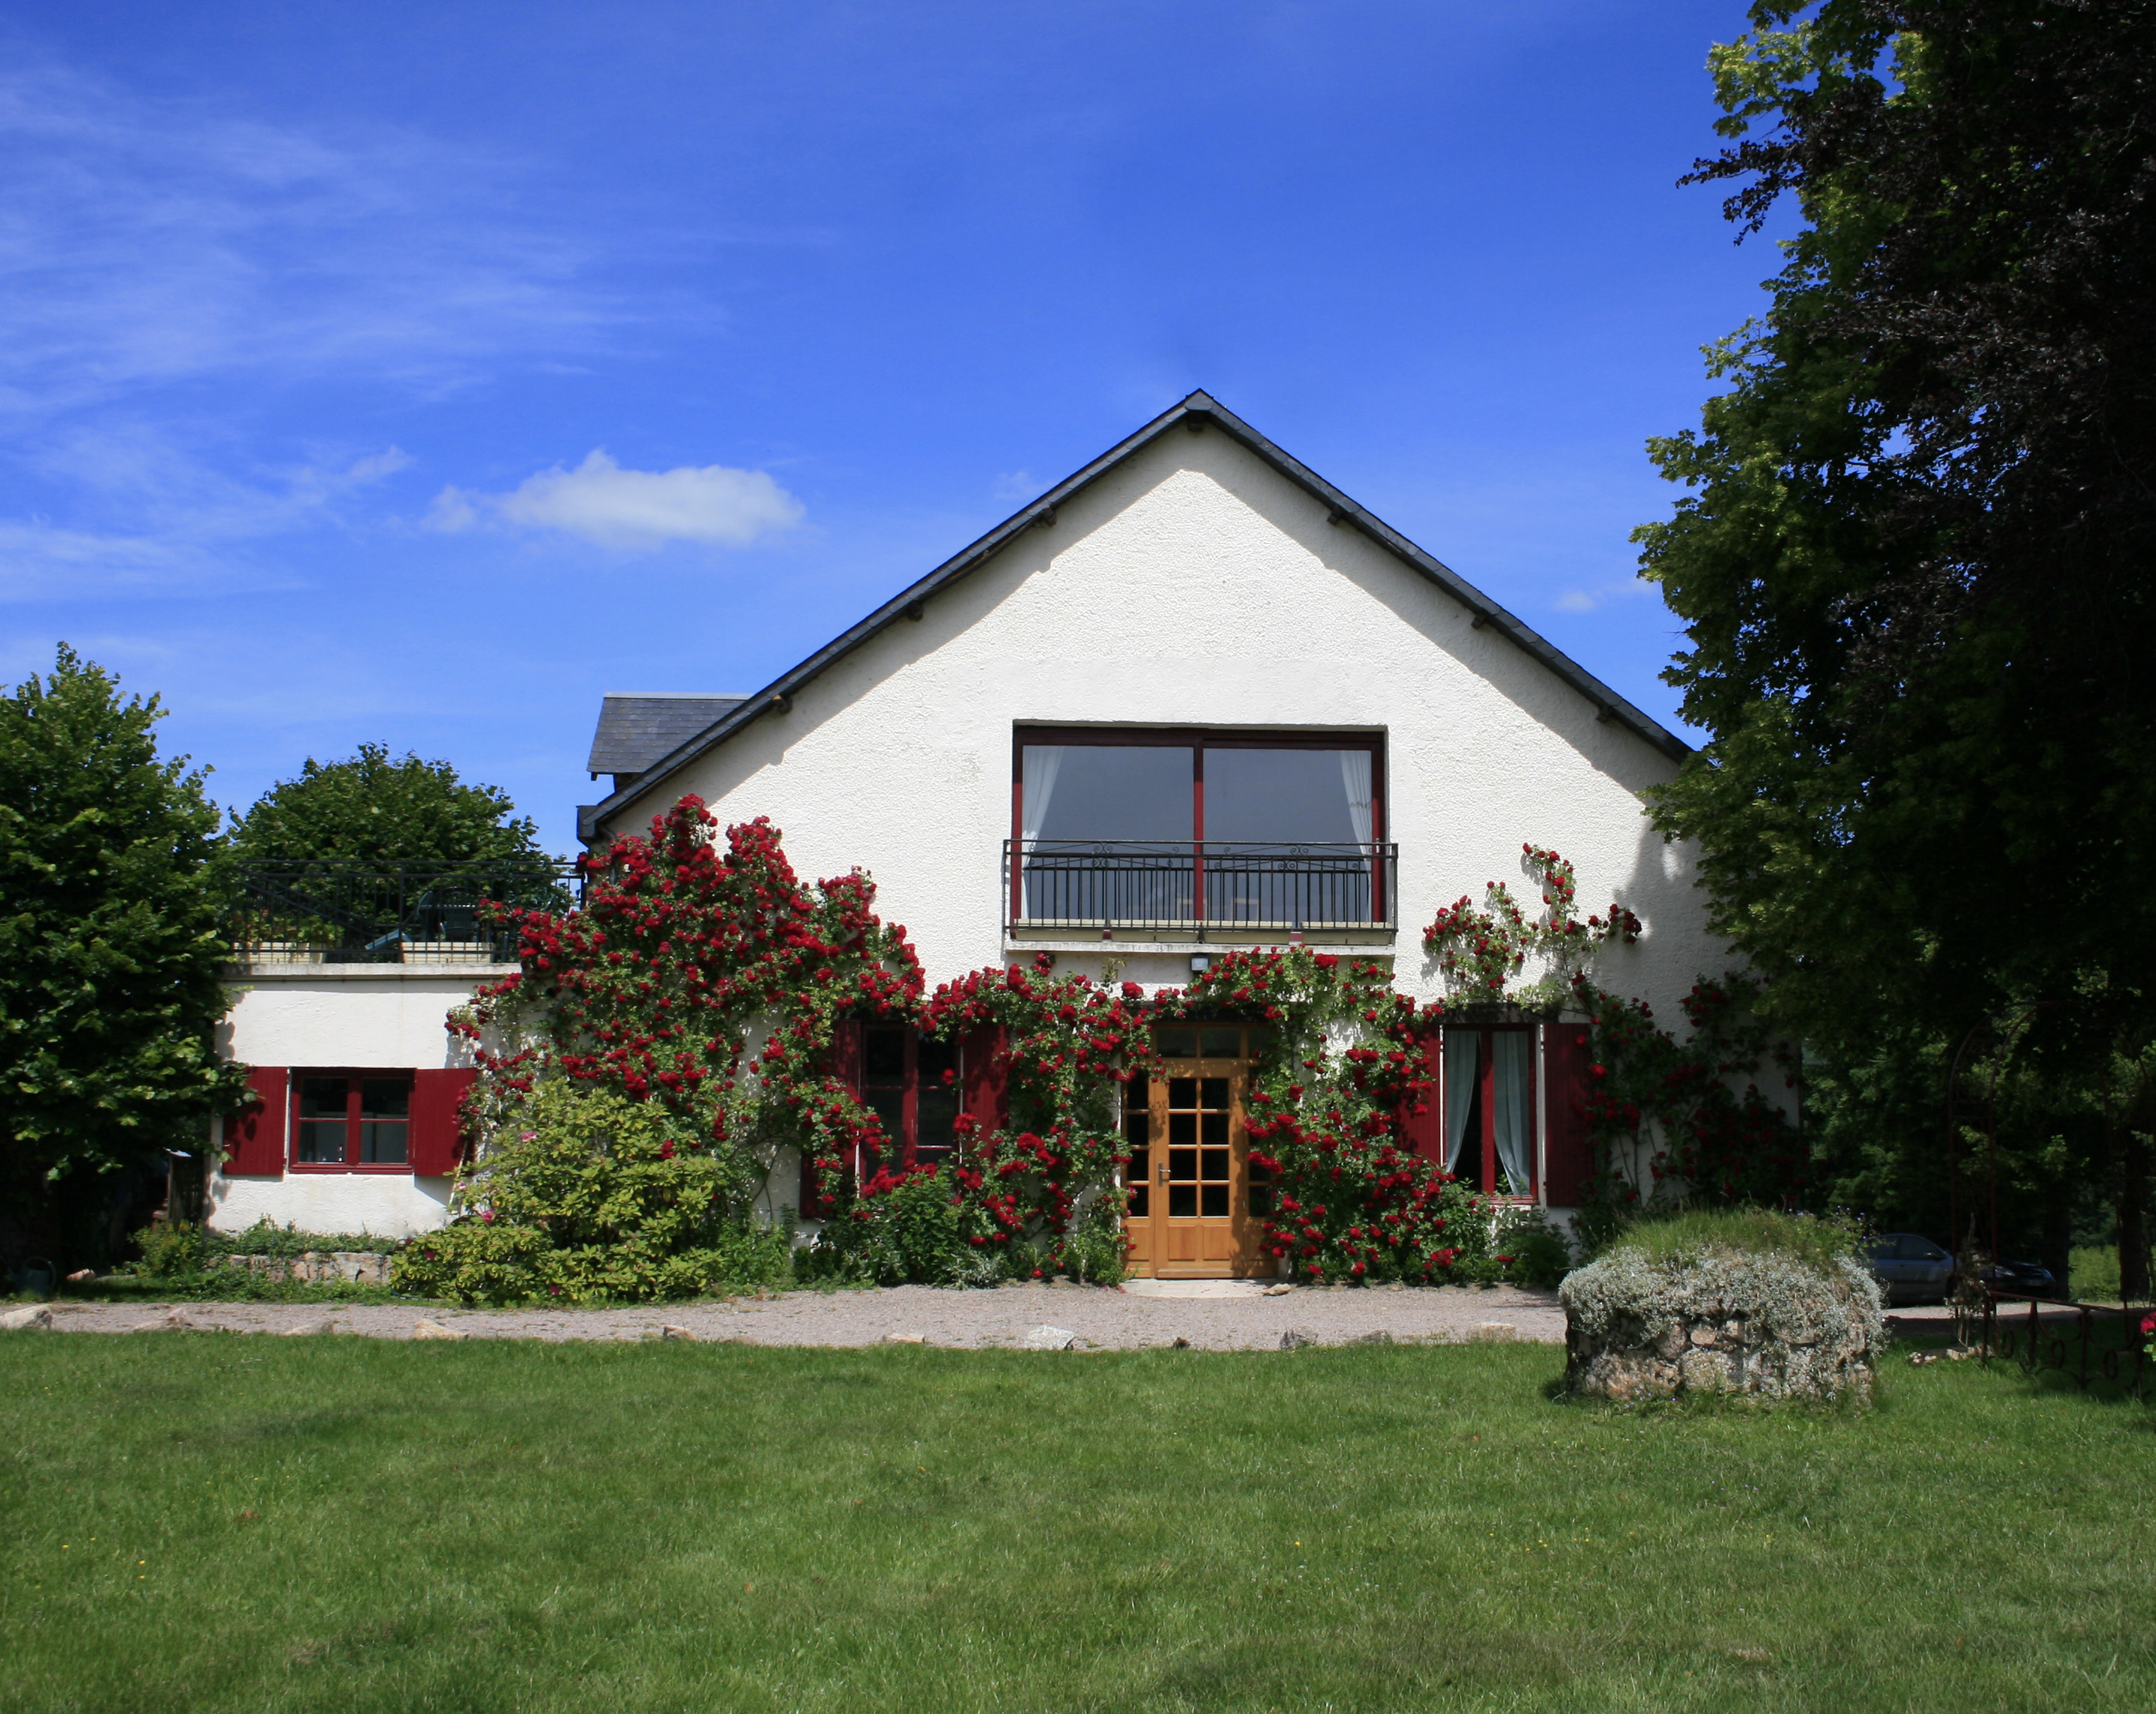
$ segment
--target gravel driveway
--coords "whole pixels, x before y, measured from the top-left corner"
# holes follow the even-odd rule
[[[958,1348],[1012,1347],[1043,1324],[1071,1332],[1086,1348],[1129,1349],[1186,1343],[1202,1350],[1277,1349],[1291,1331],[1317,1344],[1342,1344],[1377,1335],[1399,1341],[1453,1342],[1481,1337],[1562,1342],[1565,1320],[1553,1293],[1509,1288],[1336,1289],[1296,1287],[1273,1296],[1247,1282],[1132,1282],[1130,1289],[1032,1285],[969,1291],[911,1286],[865,1291],[788,1292],[769,1297],[620,1309],[448,1310],[378,1305],[201,1303],[167,1306],[52,1303],[55,1330],[113,1332],[164,1330],[173,1311],[194,1328],[273,1333],[304,1327],[384,1338],[408,1338],[423,1318],[470,1337],[630,1341],[657,1337],[668,1327],[685,1328],[696,1338],[778,1346],[850,1346],[911,1342]]]

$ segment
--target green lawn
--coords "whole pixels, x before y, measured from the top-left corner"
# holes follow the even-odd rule
[[[1558,1354],[1546,1347],[1361,1347],[1265,1355],[963,1353],[909,1348],[844,1351],[33,1333],[0,1336],[0,1707],[9,1711],[340,1710],[1833,1709],[2145,1709],[2156,1701],[2156,1444],[2144,1406],[2084,1398],[1964,1364],[1892,1369],[1871,1414],[1622,1413],[1551,1401]]]

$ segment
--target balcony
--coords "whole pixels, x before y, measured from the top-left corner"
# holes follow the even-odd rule
[[[1075,937],[1183,943],[1313,941],[1354,943],[1389,941],[1395,929],[1397,845],[1390,843],[1269,843],[1240,841],[1130,842],[1035,839],[1004,842],[1005,933],[1016,941]]]
[[[479,964],[516,962],[516,937],[486,909],[490,903],[564,911],[577,903],[576,869],[547,860],[497,865],[378,864],[348,860],[321,860],[298,865],[241,864],[229,871],[227,929],[235,961],[251,965]]]

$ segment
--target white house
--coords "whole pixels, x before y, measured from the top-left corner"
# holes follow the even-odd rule
[[[1636,946],[1604,950],[1597,979],[1670,1015],[1696,977],[1727,962],[1705,926],[1687,848],[1665,843],[1643,815],[1641,791],[1671,777],[1687,747],[1481,593],[1201,393],[1193,394],[759,690],[738,695],[608,695],[588,764],[615,789],[578,815],[588,845],[639,831],[685,793],[701,795],[722,823],[770,816],[804,875],[871,872],[885,918],[906,923],[932,983],[1049,952],[1062,969],[1173,987],[1224,948],[1297,945],[1386,962],[1400,987],[1427,1001],[1444,991],[1422,933],[1441,907],[1496,879],[1520,885],[1522,844],[1556,849],[1577,866],[1583,906],[1621,902],[1645,926]],[[213,1224],[228,1230],[263,1217],[311,1229],[404,1233],[439,1224],[458,1147],[454,1108],[471,1076],[443,1024],[475,987],[514,968],[429,890],[432,926],[376,938],[359,957],[273,943],[235,968],[227,1052],[249,1065],[259,1105],[227,1127],[210,1193]],[[1584,1123],[1584,1029],[1577,1019],[1494,1014],[1447,1028],[1431,1053],[1442,1084],[1416,1145],[1491,1190],[1560,1209],[1578,1203],[1590,1167]],[[1204,1149],[1154,1148],[1130,1226],[1138,1273],[1269,1272],[1253,1244],[1241,1125],[1249,1031],[1226,1024],[1162,1040],[1174,1071],[1130,1096],[1132,1142],[1203,1135]],[[948,1148],[955,1102],[940,1080],[952,1051],[902,1029],[871,1029],[849,1045],[856,1087],[916,1161]]]
[[[1296,944],[1389,961],[1399,986],[1427,1000],[1443,992],[1421,935],[1440,907],[1498,879],[1520,885],[1522,843],[1557,849],[1577,866],[1584,907],[1614,899],[1645,925],[1636,946],[1605,950],[1597,978],[1669,1015],[1697,977],[1727,962],[1705,926],[1688,849],[1665,843],[1643,814],[1641,791],[1671,777],[1687,747],[1488,598],[1203,393],[1193,394],[759,690],[739,696],[607,698],[592,763],[616,788],[578,818],[588,845],[638,832],[685,793],[701,795],[723,824],[769,815],[803,875],[873,874],[884,917],[906,924],[932,983],[1049,952],[1061,968],[1167,987],[1223,949]],[[1583,1027],[1562,1019],[1492,1018],[1445,1033],[1443,1092],[1424,1146],[1491,1188],[1559,1209],[1578,1203],[1589,1166],[1577,1091],[1585,1072]],[[1138,1272],[1256,1272],[1241,1164],[1239,1045],[1172,1043],[1234,1137],[1229,1188],[1199,1180],[1197,1159],[1157,1162],[1156,1213],[1132,1223]],[[933,1096],[940,1050],[901,1031],[871,1030],[855,1060],[862,1092],[918,1159],[947,1146],[950,1111]]]

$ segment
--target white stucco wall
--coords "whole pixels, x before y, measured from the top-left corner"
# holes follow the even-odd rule
[[[479,983],[499,979],[513,967],[352,966],[256,967],[232,980],[233,1003],[219,1029],[223,1055],[250,1065],[358,1070],[437,1069],[470,1064],[468,1052],[444,1028],[449,1010],[469,1002]],[[446,1219],[449,1178],[386,1173],[286,1173],[280,1177],[212,1175],[208,1193],[208,1224],[215,1230],[236,1233],[263,1219],[306,1231],[371,1234],[394,1239],[439,1227]],[[218,1121],[212,1121],[212,1160],[222,1160]]]
[[[1442,905],[1503,879],[1532,906],[1519,863],[1523,840],[1556,849],[1577,865],[1582,914],[1621,901],[1646,925],[1637,947],[1605,950],[1594,973],[1609,988],[1648,998],[1660,1019],[1681,1025],[1676,1003],[1697,976],[1731,962],[1705,929],[1688,848],[1667,846],[1644,819],[1639,791],[1671,777],[1676,764],[1492,629],[1473,630],[1469,611],[1354,528],[1328,525],[1324,508],[1219,430],[1164,435],[928,603],[920,622],[896,624],[803,689],[789,713],[768,715],[613,817],[611,828],[634,833],[684,791],[700,793],[724,822],[771,815],[798,871],[814,877],[865,867],[879,883],[880,913],[908,926],[932,983],[1029,955],[1004,938],[1000,843],[1009,836],[1014,722],[1380,729],[1388,737],[1387,835],[1399,845],[1399,932],[1389,952],[1399,984],[1426,1000],[1443,989],[1420,933]],[[1061,966],[1097,972],[1104,953],[1125,958],[1125,976],[1152,986],[1187,981],[1189,955],[1072,947]]]

